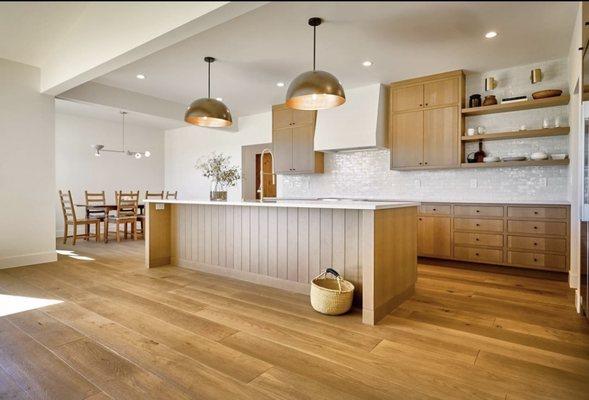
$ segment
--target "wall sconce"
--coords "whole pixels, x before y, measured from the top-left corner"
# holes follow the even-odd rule
[[[530,80],[532,84],[535,84],[542,81],[542,73],[541,69],[537,68],[539,69],[534,69],[531,71]]]
[[[485,78],[484,85],[485,92],[486,91],[490,91],[496,88],[497,86],[497,81],[492,77],[487,77],[489,78]]]

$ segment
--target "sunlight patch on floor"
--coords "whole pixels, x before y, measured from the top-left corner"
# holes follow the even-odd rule
[[[39,298],[19,296],[0,294],[0,317],[27,311],[37,309],[56,304],[62,303],[61,300]]]
[[[93,261],[96,259],[86,256],[79,255],[72,250],[56,250],[57,253],[61,255],[67,256],[74,259],[86,261]]]

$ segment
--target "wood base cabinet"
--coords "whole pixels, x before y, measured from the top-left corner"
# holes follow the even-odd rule
[[[418,218],[418,256],[503,265],[516,267],[566,272],[570,263],[569,250],[570,210],[568,205],[532,205],[441,203],[425,203],[420,206]]]

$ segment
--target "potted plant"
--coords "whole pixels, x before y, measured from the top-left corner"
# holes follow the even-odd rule
[[[223,154],[212,153],[207,160],[198,161],[195,167],[200,170],[202,170],[203,176],[211,180],[210,201],[227,201],[227,187],[234,187],[240,178],[240,175],[238,167],[230,164],[231,157]]]

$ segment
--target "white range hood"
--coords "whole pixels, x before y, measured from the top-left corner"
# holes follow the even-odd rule
[[[316,151],[333,151],[383,148],[387,147],[387,137],[388,91],[386,86],[379,84],[367,86],[346,90],[346,102],[341,106],[331,109],[318,111],[316,125],[314,144]]]

